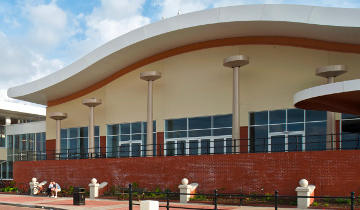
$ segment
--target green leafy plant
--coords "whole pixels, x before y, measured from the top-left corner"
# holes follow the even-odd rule
[[[314,201],[312,204],[312,206],[316,207],[320,205],[319,204],[317,201]]]

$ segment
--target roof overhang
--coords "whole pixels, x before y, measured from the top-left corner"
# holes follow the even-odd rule
[[[299,92],[294,95],[294,103],[295,107],[304,109],[319,110],[325,110],[335,112],[344,113],[348,113],[358,115],[360,114],[360,78],[355,80],[351,80],[318,86],[304,90]]]
[[[292,5],[244,5],[240,6],[218,8],[176,16],[168,19],[162,20],[140,28],[123,35],[107,43],[66,67],[41,79],[9,89],[8,96],[14,98],[45,105],[52,101],[60,99],[85,89],[96,83],[100,82],[138,61],[169,50],[195,43],[234,37],[267,36],[298,37],[333,42],[360,45],[360,9],[350,9]]]

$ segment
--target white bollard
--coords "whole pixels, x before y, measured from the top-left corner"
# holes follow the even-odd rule
[[[147,200],[143,200],[145,201],[141,201],[140,204],[140,210],[159,210],[159,201]]]
[[[301,185],[294,190],[297,192],[297,196],[314,196],[315,185],[308,185],[308,181],[306,179],[302,179],[299,181],[299,185]],[[312,198],[297,198],[297,208],[301,209],[305,209],[307,208],[313,203],[314,199]]]
[[[36,178],[34,176],[31,181],[30,183],[29,181],[30,191],[30,195],[34,195],[38,194],[38,187],[39,183],[38,183]]]
[[[178,187],[180,190],[180,203],[187,203],[190,199],[190,198],[194,196],[189,195],[195,193],[195,191],[198,186],[198,184],[196,183],[188,184],[189,182],[187,178],[183,178],[181,181],[181,185],[178,186]]]
[[[89,195],[90,199],[94,199],[98,197],[99,193],[99,184],[98,184],[96,179],[94,177],[91,181],[91,183],[89,185],[90,191]]]

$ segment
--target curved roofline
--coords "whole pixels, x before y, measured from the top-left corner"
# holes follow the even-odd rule
[[[328,84],[318,86],[310,88],[297,92],[294,96],[294,106],[298,108],[307,109],[319,110],[323,110],[342,113],[360,114],[360,79],[356,79],[354,80],[350,80]]]
[[[141,60],[145,60],[155,55],[184,46],[209,40],[225,39],[232,37],[264,36],[273,37],[294,37],[349,44],[358,49],[360,45],[360,21],[360,9],[350,9],[292,5],[244,5],[230,7],[218,8],[177,16],[144,26],[121,36],[103,45],[66,67],[54,73],[35,81],[8,89],[9,97],[46,105],[51,101],[55,101],[86,89],[95,84],[100,83],[115,74],[125,74],[121,71]],[[81,79],[81,83],[77,82]]]

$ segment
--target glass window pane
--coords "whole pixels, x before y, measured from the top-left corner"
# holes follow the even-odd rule
[[[166,138],[180,138],[187,137],[187,132],[185,131],[176,131],[174,132],[166,132]]]
[[[274,124],[285,123],[286,119],[286,110],[273,110],[275,111],[271,111],[269,112],[270,118],[270,124]]]
[[[302,135],[288,135],[288,151],[302,151],[302,137],[303,139]]]
[[[70,128],[70,138],[74,138],[78,137],[78,128]]]
[[[173,141],[167,141],[166,144],[166,155],[169,156],[174,156],[175,154],[175,142]]]
[[[130,134],[130,124],[128,123],[124,123],[126,124],[121,124],[120,126],[121,130],[121,134]]]
[[[232,114],[227,114],[229,115],[221,115],[213,116],[213,127],[215,128],[228,127],[232,127]]]
[[[267,152],[268,150],[268,127],[266,126],[255,126],[250,128],[250,133],[251,147],[251,151],[254,152]]]
[[[202,139],[201,142],[201,154],[210,154],[210,140],[208,139]]]
[[[268,126],[270,127],[270,132],[281,132],[285,131],[285,126],[286,128],[285,124],[281,124],[277,125],[272,125]]]
[[[107,153],[107,157],[116,157],[117,155],[118,148],[119,142],[119,137],[117,136],[108,136],[107,141],[107,147],[106,149]]]
[[[132,157],[140,157],[140,150],[141,144],[135,143],[134,143],[130,146],[132,146]]]
[[[107,131],[108,135],[118,135],[119,133],[119,124],[116,124],[112,125],[108,125],[107,127]]]
[[[81,157],[81,158],[85,159],[83,158],[88,158],[88,138],[79,138],[80,153]],[[94,154],[92,154],[93,156],[94,158]]]
[[[232,128],[222,128],[220,129],[213,129],[213,136],[217,136],[228,135],[232,135]]]
[[[129,141],[130,139],[130,135],[121,135],[121,141]]]
[[[306,140],[305,138],[306,145],[306,149],[307,151],[320,150],[325,150],[326,148],[326,122],[315,122],[311,123],[307,123],[305,124]]]
[[[130,151],[130,144],[124,144],[120,145],[120,157],[129,157]]]
[[[189,129],[202,129],[211,128],[211,117],[197,117],[193,118],[189,118]]]
[[[342,115],[342,119],[349,119],[360,118],[360,116],[358,115],[349,114],[345,113],[342,113],[341,117]]]
[[[268,124],[268,111],[264,111],[260,112],[254,112],[250,113],[250,124],[253,125],[261,125]]]
[[[232,145],[233,142],[231,138],[227,138],[226,141],[226,153],[229,153],[227,154],[232,153],[232,148],[233,150]]]
[[[285,150],[285,135],[279,135],[275,136],[271,136],[271,152],[284,152]]]
[[[132,136],[132,140],[141,140],[141,136],[143,135],[140,134],[132,134],[134,135],[130,135]]]
[[[95,132],[94,130],[95,134],[93,135],[97,136],[100,136],[99,130],[99,126],[95,126]]]
[[[190,140],[189,143],[189,154],[192,155],[198,155],[198,149],[199,141],[197,140]]]
[[[185,118],[181,118],[183,119],[179,119],[167,120],[165,121],[166,131],[170,131],[183,130],[187,130],[187,119]]]
[[[177,141],[177,155],[185,155],[186,153],[186,142],[184,141]]]
[[[224,139],[214,139],[214,154],[224,154]]]
[[[304,110],[300,109],[289,109],[287,110],[288,118],[288,123],[297,122],[304,122]]]
[[[204,130],[197,130],[189,131],[189,137],[196,137],[207,136],[211,136],[211,129],[208,129]]]
[[[131,131],[133,134],[136,133],[141,133],[141,123],[139,122],[135,122],[137,123],[131,123]]]
[[[88,137],[88,127],[81,127],[80,130],[80,137]]]
[[[326,120],[326,111],[323,111],[309,110],[304,111],[306,112],[306,119],[307,123],[309,121],[322,121]]]
[[[304,123],[295,123],[293,124],[288,124],[288,131],[304,131]]]

